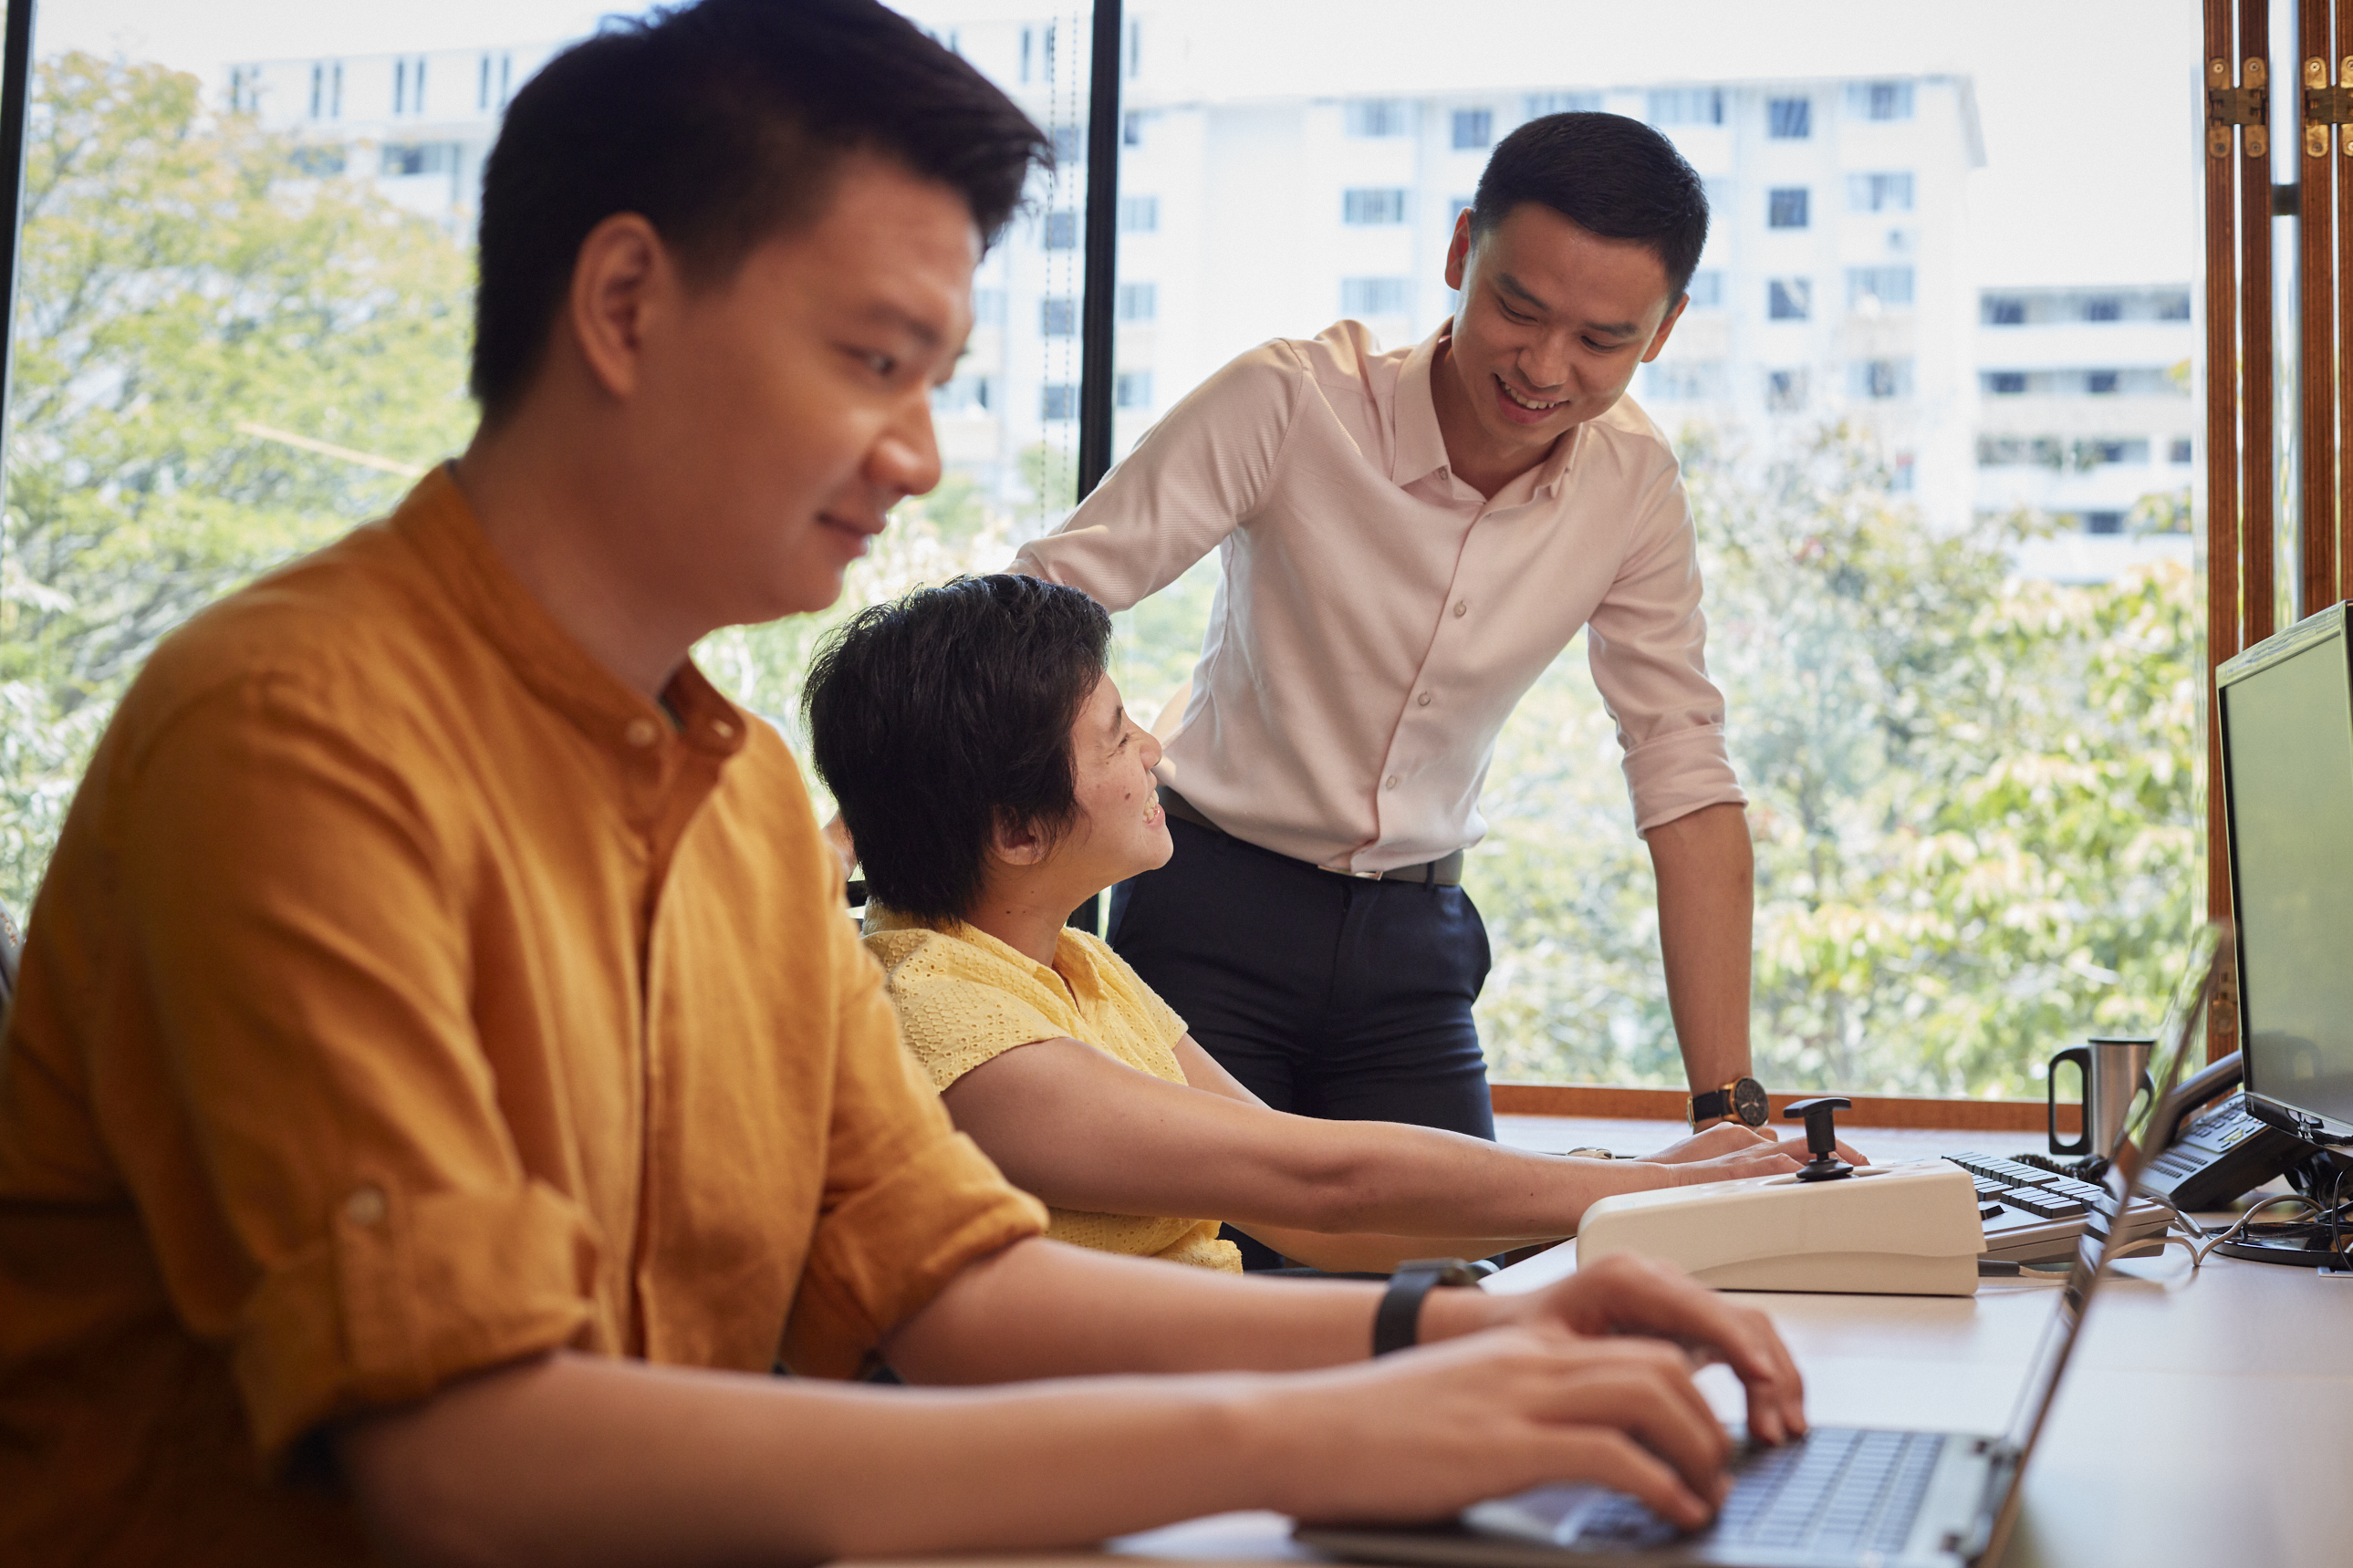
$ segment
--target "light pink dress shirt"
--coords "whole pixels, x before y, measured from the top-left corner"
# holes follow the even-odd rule
[[[1332,870],[1383,870],[1436,858],[1484,836],[1477,801],[1498,733],[1517,700],[1583,626],[1594,679],[1617,724],[1638,831],[1715,803],[1744,801],[1725,747],[1723,697],[1707,678],[1694,523],[1670,443],[1630,400],[1574,428],[1537,467],[1488,500],[1451,473],[1431,397],[1433,358],[1451,322],[1412,349],[1382,353],[1359,323],[1343,321],[1312,341],[1274,340],[1238,357],[1173,408],[1057,531],[1021,549],[1013,569],[1081,588],[1114,611],[1162,589],[1214,547],[1223,572],[1181,727],[1167,747],[1162,777],[1229,834]]]

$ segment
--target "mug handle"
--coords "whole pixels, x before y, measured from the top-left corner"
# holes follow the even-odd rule
[[[2075,1142],[2063,1143],[2056,1130],[2056,1080],[2059,1068],[2071,1061],[2075,1065],[2085,1091],[2089,1088],[2090,1054],[2087,1047],[2074,1047],[2060,1050],[2052,1057],[2046,1080],[2046,1090],[2049,1152],[2054,1155],[2083,1156],[2091,1152],[2091,1135],[2088,1115]]]

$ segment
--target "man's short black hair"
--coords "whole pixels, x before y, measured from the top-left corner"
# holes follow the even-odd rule
[[[1578,111],[1543,116],[1522,124],[1496,145],[1473,195],[1472,226],[1474,240],[1482,238],[1522,202],[1539,202],[1591,233],[1609,238],[1643,242],[1656,252],[1666,274],[1671,301],[1683,296],[1705,243],[1709,214],[1702,180],[1665,137],[1642,122],[1610,113]]]
[[[724,282],[760,242],[821,216],[844,154],[871,150],[960,193],[985,238],[994,239],[1018,205],[1029,165],[1051,157],[1039,128],[977,70],[875,0],[702,0],[639,20],[609,20],[603,32],[560,53],[515,95],[484,169],[479,234],[479,286],[470,386],[488,421],[510,412],[540,363],[583,243],[596,225],[616,213],[638,213],[654,226],[698,286]]]
[[[1029,824],[1053,837],[1078,818],[1071,731],[1106,668],[1111,632],[1109,613],[1080,590],[1015,574],[963,578],[862,610],[828,637],[812,665],[803,700],[816,770],[834,795],[856,846],[871,896],[898,911],[931,921],[966,918],[980,895],[993,829]]]

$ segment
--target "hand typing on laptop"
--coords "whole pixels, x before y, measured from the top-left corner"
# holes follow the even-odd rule
[[[1313,1504],[1284,1500],[1274,1506],[1326,1519],[1414,1521],[1445,1510],[1451,1498],[1566,1479],[1587,1480],[1637,1498],[1662,1517],[1694,1529],[1713,1516],[1727,1488],[1732,1444],[1692,1379],[1694,1367],[1720,1361],[1730,1366],[1746,1388],[1749,1433],[1775,1444],[1806,1432],[1801,1376],[1767,1317],[1650,1261],[1621,1255],[1538,1293],[1500,1297],[1475,1290],[1434,1291],[1424,1307],[1422,1341],[1448,1341],[1409,1359],[1338,1369],[1278,1394],[1285,1432],[1349,1433],[1346,1466],[1275,1464],[1277,1472],[1320,1475]],[[1332,1420],[1300,1420],[1302,1397],[1336,1401]]]

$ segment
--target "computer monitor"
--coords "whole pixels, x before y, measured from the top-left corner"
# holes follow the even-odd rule
[[[2353,649],[2348,640],[2348,602],[2314,615],[2228,661],[2217,672],[2220,732],[2237,939],[2241,1038],[2247,1102],[2252,1113],[2323,1150],[2353,1144]]]

